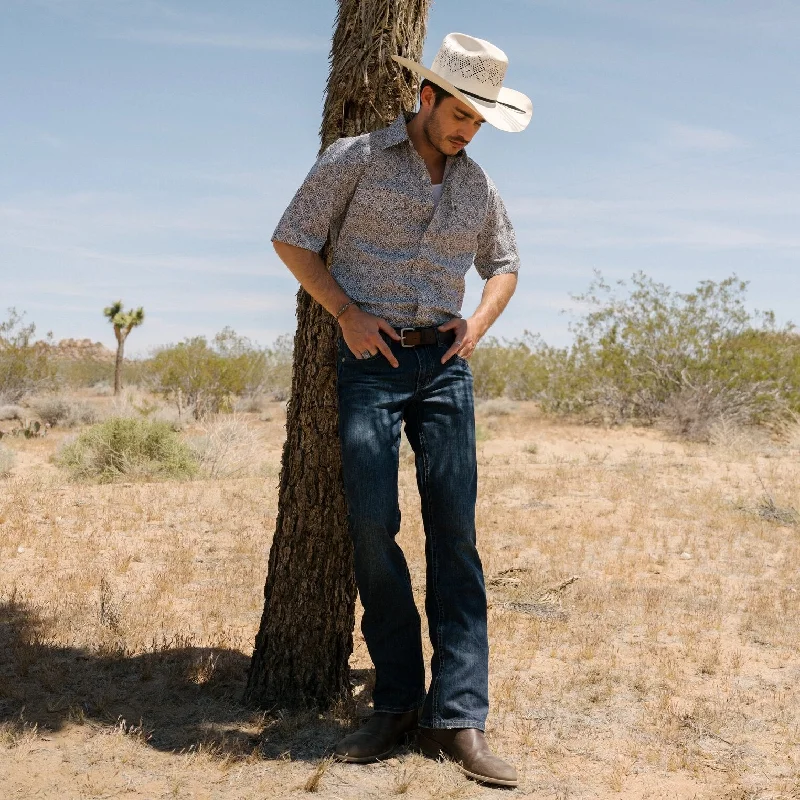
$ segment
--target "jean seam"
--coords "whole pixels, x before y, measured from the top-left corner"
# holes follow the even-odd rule
[[[423,477],[425,496],[426,511],[429,522],[429,533],[431,541],[431,549],[433,585],[438,612],[438,617],[436,629],[436,646],[438,650],[438,672],[435,680],[431,688],[433,699],[431,704],[434,717],[439,717],[439,688],[443,670],[442,631],[443,607],[438,585],[438,560],[436,550],[436,544],[435,529],[431,512],[431,501],[429,491],[429,462],[423,425],[420,424],[419,436],[423,460]]]

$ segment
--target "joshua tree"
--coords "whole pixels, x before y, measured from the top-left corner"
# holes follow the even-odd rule
[[[278,516],[269,560],[264,609],[251,664],[246,692],[246,700],[264,706],[278,702],[283,709],[313,705],[323,708],[351,696],[349,671],[356,592],[352,566],[352,547],[346,527],[346,507],[342,485],[335,382],[335,322],[302,288],[298,294],[293,380],[280,482]],[[416,60],[421,59],[429,0],[340,0],[330,59],[331,66],[320,133],[322,150],[339,137],[363,134],[389,124],[402,109],[410,110],[415,105],[417,85],[414,76],[402,71],[390,58],[395,53]]]
[[[117,350],[115,364],[114,395],[118,395],[121,388],[121,371],[123,362],[124,346],[126,339],[133,328],[142,324],[144,320],[144,311],[142,307],[125,312],[121,299],[104,309],[104,314],[112,324],[117,341]]]

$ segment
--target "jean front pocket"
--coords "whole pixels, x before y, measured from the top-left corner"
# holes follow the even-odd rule
[[[339,363],[348,363],[350,362],[363,364],[375,361],[381,358],[386,360],[382,353],[378,349],[374,354],[370,354],[367,358],[354,354],[343,338],[339,338],[338,343]]]

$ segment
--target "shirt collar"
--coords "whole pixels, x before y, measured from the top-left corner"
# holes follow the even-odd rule
[[[380,149],[387,149],[407,141],[410,145],[410,140],[408,136],[407,124],[413,118],[414,113],[407,114],[402,112],[388,127],[376,131],[373,135],[373,144]],[[453,156],[447,156],[448,163],[454,158],[458,159],[465,155],[464,151],[462,150]]]
[[[387,127],[373,133],[373,140],[379,149],[386,149],[408,140],[407,123],[413,115],[406,116],[403,112]]]

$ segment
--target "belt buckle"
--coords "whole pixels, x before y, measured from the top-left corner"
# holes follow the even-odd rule
[[[400,329],[400,343],[402,347],[407,348],[411,348],[415,345],[405,343],[405,333],[409,331],[414,331],[414,327],[405,327]]]

